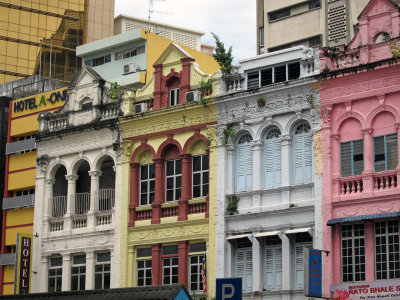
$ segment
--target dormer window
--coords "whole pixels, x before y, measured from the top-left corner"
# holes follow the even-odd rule
[[[378,34],[375,40],[375,44],[386,42],[389,42],[390,40],[390,36],[389,34],[385,32],[380,32],[382,33]]]
[[[174,106],[178,104],[179,102],[179,88],[174,88],[176,89],[170,89],[169,94],[170,106]]]
[[[82,104],[82,110],[88,110],[92,108],[92,103],[91,99],[87,99],[83,101]]]
[[[296,79],[300,77],[300,62],[295,62],[290,64],[278,65],[273,67],[256,70],[247,72],[247,88],[250,89],[286,81]]]

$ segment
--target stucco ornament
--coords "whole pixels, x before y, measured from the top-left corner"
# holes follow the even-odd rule
[[[321,108],[320,109],[320,115],[323,127],[328,127],[330,126],[331,118],[331,109],[327,107],[323,107]]]
[[[217,140],[218,140],[215,127],[211,126],[207,128],[207,130],[206,135],[209,142],[209,146],[213,147],[217,145]]]
[[[43,172],[41,173],[46,173],[49,161],[49,156],[47,155],[42,155],[36,159],[37,167],[38,171]]]
[[[121,143],[120,144],[120,150],[118,151],[118,155],[121,156],[122,154],[122,159],[125,160],[129,160],[131,155],[132,155],[132,150],[133,142],[131,141],[125,141]]]

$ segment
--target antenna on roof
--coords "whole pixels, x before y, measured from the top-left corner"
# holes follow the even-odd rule
[[[150,33],[151,31],[151,14],[156,13],[171,14],[171,12],[159,11],[157,11],[153,9],[153,5],[154,1],[162,2],[164,3],[167,1],[165,0],[147,0],[149,1],[148,16],[148,29]],[[158,29],[154,30],[157,31],[157,30]],[[157,33],[156,31],[155,33]]]

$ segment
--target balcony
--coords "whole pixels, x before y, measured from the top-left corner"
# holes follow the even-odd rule
[[[36,145],[35,138],[30,138],[32,139],[28,139],[16,142],[6,144],[6,155],[24,152],[25,151],[35,150],[36,149]]]
[[[337,200],[345,200],[355,198],[363,198],[377,196],[383,196],[397,193],[398,183],[397,179],[399,175],[399,170],[391,170],[377,173],[364,174],[356,176],[341,178],[333,179],[334,188],[333,192]]]
[[[30,207],[34,206],[35,196],[35,194],[28,194],[30,195],[16,196],[18,197],[3,198],[3,202],[2,209],[12,209],[26,207]]]

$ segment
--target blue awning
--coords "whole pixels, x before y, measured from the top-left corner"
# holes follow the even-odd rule
[[[332,219],[328,220],[327,224],[328,226],[332,226],[336,224],[346,223],[353,222],[363,221],[367,220],[371,220],[387,218],[400,217],[400,212],[388,212],[390,213],[374,214],[349,217]]]

